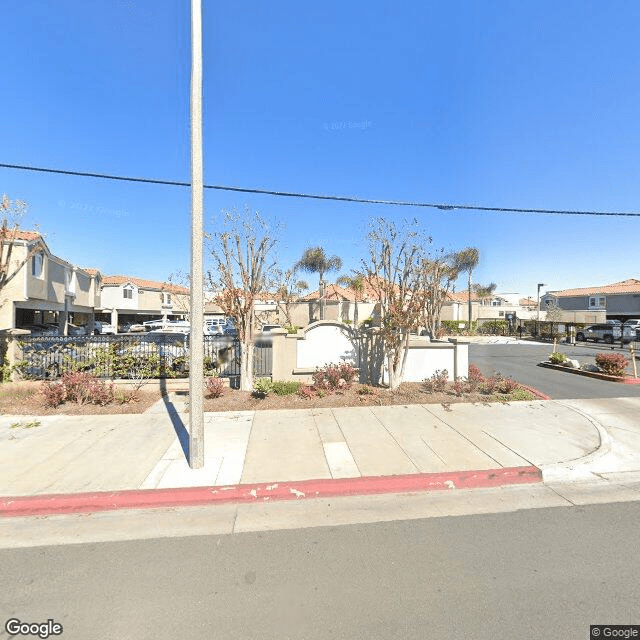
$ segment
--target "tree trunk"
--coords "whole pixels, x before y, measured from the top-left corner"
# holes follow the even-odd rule
[[[472,304],[471,300],[472,284],[472,276],[471,271],[469,271],[468,282],[468,313],[469,331],[471,330],[472,314]]]
[[[240,373],[240,390],[247,391],[253,391],[253,362],[254,344],[249,342],[240,344],[241,350]]]
[[[354,313],[354,326],[357,330],[358,326],[358,304],[357,300],[355,300]]]

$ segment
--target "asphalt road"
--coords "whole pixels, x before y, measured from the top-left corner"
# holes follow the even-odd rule
[[[565,372],[537,367],[538,363],[547,359],[552,350],[552,345],[509,344],[496,345],[478,344],[471,343],[468,362],[476,364],[485,375],[492,375],[496,372],[512,377],[517,381],[535,388],[554,399],[574,399],[640,396],[640,385],[628,385],[581,376]],[[576,359],[581,363],[595,363],[595,354],[600,351],[611,351],[611,347],[607,345],[589,343],[588,345],[561,345],[557,348],[571,358]],[[624,349],[623,353],[628,356],[628,349]],[[620,347],[615,347],[615,352],[620,352]],[[636,361],[640,372],[640,360]]]
[[[640,624],[640,556],[637,552],[640,503],[634,502],[471,516],[245,534],[47,547],[0,551],[3,581],[0,603],[3,618],[40,623],[50,618],[63,625],[63,638],[71,640],[258,639],[398,639],[465,638],[469,640],[504,638],[589,638],[589,624]]]

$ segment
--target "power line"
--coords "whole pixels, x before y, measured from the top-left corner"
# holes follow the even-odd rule
[[[275,196],[280,197],[298,198],[347,202],[362,204],[371,204],[408,207],[433,208],[444,211],[462,210],[504,213],[519,213],[565,215],[600,216],[633,217],[640,217],[640,212],[602,211],[500,207],[446,203],[435,203],[395,200],[370,199],[353,196],[346,196],[315,194],[218,185],[210,185],[204,184],[204,189]],[[0,163],[0,167],[27,171],[94,178],[110,180],[171,186],[190,187],[190,182],[175,181],[97,173]]]

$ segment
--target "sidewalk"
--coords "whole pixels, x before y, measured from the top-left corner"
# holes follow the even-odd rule
[[[98,416],[0,416],[0,515],[11,515],[71,511],[177,504],[202,504],[214,501],[244,501],[488,486],[526,482],[559,482],[640,470],[639,399],[514,402],[510,404],[471,404],[394,406],[217,413],[205,414],[205,468],[192,471],[187,464],[188,418],[183,399],[172,394],[140,415]]]

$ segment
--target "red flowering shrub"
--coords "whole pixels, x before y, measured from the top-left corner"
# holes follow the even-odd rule
[[[314,394],[314,390],[312,386],[308,385],[303,385],[298,389],[297,394],[298,396],[305,399],[310,399]]]
[[[344,388],[349,389],[358,373],[358,369],[346,362],[342,362],[337,364],[331,363],[317,369],[312,376],[314,388],[318,391],[323,391],[334,392]]]
[[[114,400],[114,385],[107,383],[88,373],[70,372],[63,375],[58,382],[44,382],[41,390],[44,396],[46,406],[56,407],[66,401],[74,401],[81,405],[89,403],[104,406]]]
[[[218,398],[224,396],[224,387],[223,382],[221,378],[217,376],[212,376],[206,379],[206,389],[209,396],[213,398]]]
[[[448,378],[448,372],[445,368],[444,370],[436,370],[430,378],[424,379],[422,384],[424,389],[427,393],[440,392],[444,392],[447,386]]]
[[[65,387],[59,382],[47,382],[49,381],[43,383],[41,390],[44,396],[44,402],[46,407],[56,407],[63,403],[65,399]]]
[[[629,361],[625,356],[620,353],[604,352],[596,353],[595,360],[597,365],[605,374],[622,377],[625,375],[625,371]]]

